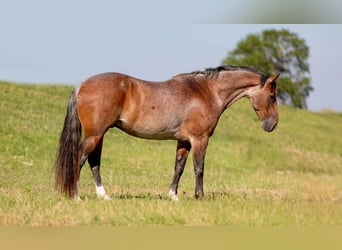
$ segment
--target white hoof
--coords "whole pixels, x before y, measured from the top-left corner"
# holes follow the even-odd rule
[[[102,185],[100,186],[96,186],[96,193],[98,197],[103,199],[106,200],[111,200],[111,198],[107,195],[103,186]]]
[[[179,201],[179,199],[177,195],[174,191],[170,190],[168,194],[169,198],[173,201]]]
[[[111,197],[106,194],[100,197],[104,200],[111,200]]]

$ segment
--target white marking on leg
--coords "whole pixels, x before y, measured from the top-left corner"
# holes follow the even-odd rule
[[[96,186],[96,192],[97,196],[103,198],[105,200],[111,200],[111,198],[106,194],[105,189],[103,185],[99,185],[101,186]]]
[[[79,195],[78,189],[79,185],[79,181],[77,181],[76,186],[76,188],[74,198],[75,201],[81,201],[81,199]]]
[[[176,193],[170,189],[168,195],[170,199],[171,197],[171,200],[175,201],[179,201],[179,199]]]

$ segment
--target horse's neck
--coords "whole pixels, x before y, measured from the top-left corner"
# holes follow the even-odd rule
[[[224,109],[230,106],[238,100],[244,97],[249,97],[251,92],[259,85],[256,83],[255,76],[253,76],[248,72],[233,71],[229,72],[223,72],[219,75],[215,81],[216,83],[218,94],[221,100]]]

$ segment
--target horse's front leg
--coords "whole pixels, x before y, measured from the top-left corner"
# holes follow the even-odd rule
[[[193,154],[194,170],[196,179],[195,196],[197,198],[201,198],[204,196],[203,187],[204,165],[206,151],[208,144],[208,137],[204,137],[195,140],[192,142]]]
[[[172,183],[169,192],[169,196],[172,200],[177,201],[178,201],[178,185],[184,169],[189,152],[191,148],[191,144],[187,142],[183,143],[184,142],[178,142],[177,147],[176,157],[174,171],[174,175]]]

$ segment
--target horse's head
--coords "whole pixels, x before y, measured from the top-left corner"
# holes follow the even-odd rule
[[[263,122],[262,127],[266,132],[272,132],[276,126],[278,122],[278,117],[277,102],[276,98],[277,92],[276,79],[280,76],[277,74],[267,78],[264,83],[255,88],[250,92],[249,97],[250,101],[259,119]]]

